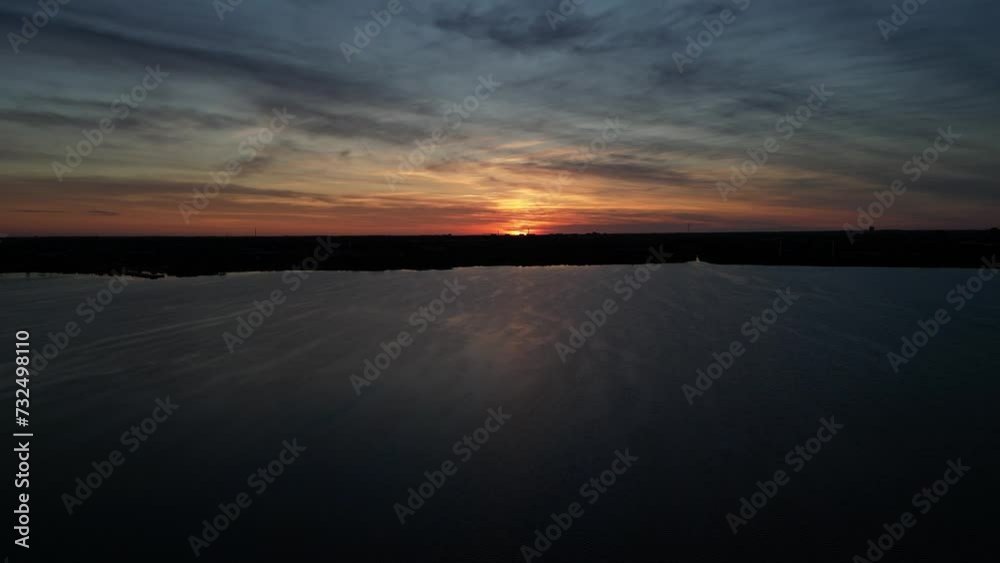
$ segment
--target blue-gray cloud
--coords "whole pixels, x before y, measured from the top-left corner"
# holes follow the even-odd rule
[[[964,136],[917,188],[930,201],[973,207],[996,205],[997,94],[1000,42],[994,29],[1000,6],[986,0],[929,0],[886,42],[876,22],[891,16],[893,0],[663,0],[659,1],[589,0],[553,25],[548,10],[559,12],[559,0],[402,1],[404,9],[348,63],[341,50],[387,1],[258,0],[242,3],[220,21],[208,0],[145,4],[121,0],[70,2],[15,54],[9,47],[0,56],[6,78],[0,85],[0,132],[17,147],[0,150],[0,161],[16,164],[2,190],[34,176],[49,182],[51,162],[111,113],[111,102],[141,81],[146,65],[160,65],[172,75],[98,148],[81,177],[134,177],[146,186],[152,174],[171,184],[220,169],[234,155],[241,135],[264,124],[273,108],[285,107],[300,117],[298,123],[247,169],[243,182],[263,181],[245,189],[301,202],[301,185],[311,180],[336,184],[336,202],[343,198],[354,162],[385,169],[441,125],[443,110],[473,93],[479,76],[492,75],[505,85],[426,165],[437,175],[465,165],[490,169],[497,154],[511,155],[498,167],[555,174],[569,164],[565,152],[502,151],[502,145],[535,139],[561,147],[586,146],[607,117],[618,115],[630,122],[629,132],[584,174],[608,188],[589,187],[591,196],[607,197],[619,179],[622,202],[670,187],[669,193],[715,194],[714,181],[728,179],[730,167],[774,132],[776,121],[806,102],[812,85],[824,84],[837,94],[781,149],[755,183],[775,201],[791,207],[851,209],[870,200],[870,191],[899,177],[902,162],[931,145],[938,127],[952,126]],[[738,17],[680,73],[672,57],[726,8]],[[0,5],[0,31],[19,33],[21,17],[38,10],[33,0],[14,0]],[[330,167],[321,173],[292,166],[328,153]],[[102,183],[87,181],[99,195]],[[929,208],[913,217],[931,217]],[[711,211],[696,216],[709,222]]]

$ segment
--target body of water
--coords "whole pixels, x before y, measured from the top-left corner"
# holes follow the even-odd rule
[[[59,352],[35,363],[30,385],[31,553],[10,546],[11,561],[525,561],[686,561],[850,561],[909,510],[917,522],[885,553],[883,561],[972,561],[993,550],[1000,420],[997,416],[1000,278],[959,299],[953,291],[976,270],[842,269],[675,264],[648,274],[629,267],[473,268],[430,272],[259,274],[155,280],[60,276],[0,278],[1,333],[13,352],[17,330],[28,330],[33,351]],[[887,358],[941,309],[950,318],[904,364]],[[934,502],[914,498],[958,461],[971,468]],[[3,403],[14,410],[14,354],[4,368]],[[221,531],[204,528],[239,498],[245,504]],[[764,506],[738,513],[761,487],[770,491]],[[539,540],[554,515],[565,524],[556,539]],[[90,474],[110,469],[96,488],[79,486]]]

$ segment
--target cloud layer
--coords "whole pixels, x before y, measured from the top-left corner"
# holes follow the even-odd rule
[[[998,198],[996,151],[999,7],[984,0],[929,0],[887,35],[878,20],[892,23],[893,1],[744,0],[635,2],[587,0],[570,12],[571,2],[401,0],[393,16],[386,1],[254,0],[219,12],[210,0],[146,4],[113,0],[74,1],[63,6],[24,43],[7,35],[0,86],[0,185],[5,232],[16,234],[201,234],[390,233],[452,233],[687,230],[838,229],[897,178],[910,187],[878,222],[880,228],[985,228],[995,223]],[[770,136],[782,145],[740,188],[723,200],[718,188]],[[914,182],[903,165],[933,145],[939,129],[950,127],[962,137]],[[235,161],[241,167],[198,214],[185,220],[178,209]],[[19,0],[0,5],[0,30],[18,35],[38,3]],[[787,121],[821,84],[834,95],[794,129]],[[264,136],[277,108],[296,116],[282,131]],[[156,89],[142,91],[143,78],[158,65],[167,75]],[[94,147],[75,167],[69,151]],[[102,122],[115,127],[94,143]],[[625,124],[609,133],[608,119]],[[59,181],[53,162],[66,166]]]

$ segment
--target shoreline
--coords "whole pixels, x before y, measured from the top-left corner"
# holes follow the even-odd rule
[[[1000,231],[995,229],[975,231],[884,231],[864,233],[851,244],[842,231],[806,232],[528,235],[414,236],[160,237],[7,237],[0,246],[0,274],[126,274],[142,278],[209,276],[254,272],[277,272],[306,267],[304,260],[322,248],[329,259],[318,260],[315,269],[323,271],[347,271],[448,270],[464,267],[596,266],[642,264],[652,248],[671,255],[664,263],[704,262],[719,265],[802,266],[812,267],[977,268],[1000,251]]]

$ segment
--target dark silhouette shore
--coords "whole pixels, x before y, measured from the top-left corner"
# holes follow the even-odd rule
[[[737,264],[860,267],[947,267],[976,268],[1000,250],[1000,231],[993,229],[980,231],[875,231],[856,237],[853,245],[843,232],[794,232],[542,235],[532,236],[319,236],[328,246],[337,245],[330,259],[317,262],[319,270],[344,270],[445,269],[474,266],[533,266],[636,264],[646,262],[652,247],[670,255],[668,262],[700,261],[721,264]],[[319,243],[316,236],[292,236],[284,237],[10,237],[0,243],[0,272],[109,274],[114,272],[145,277],[215,275],[231,272],[272,271],[302,268],[303,260],[312,256]]]

